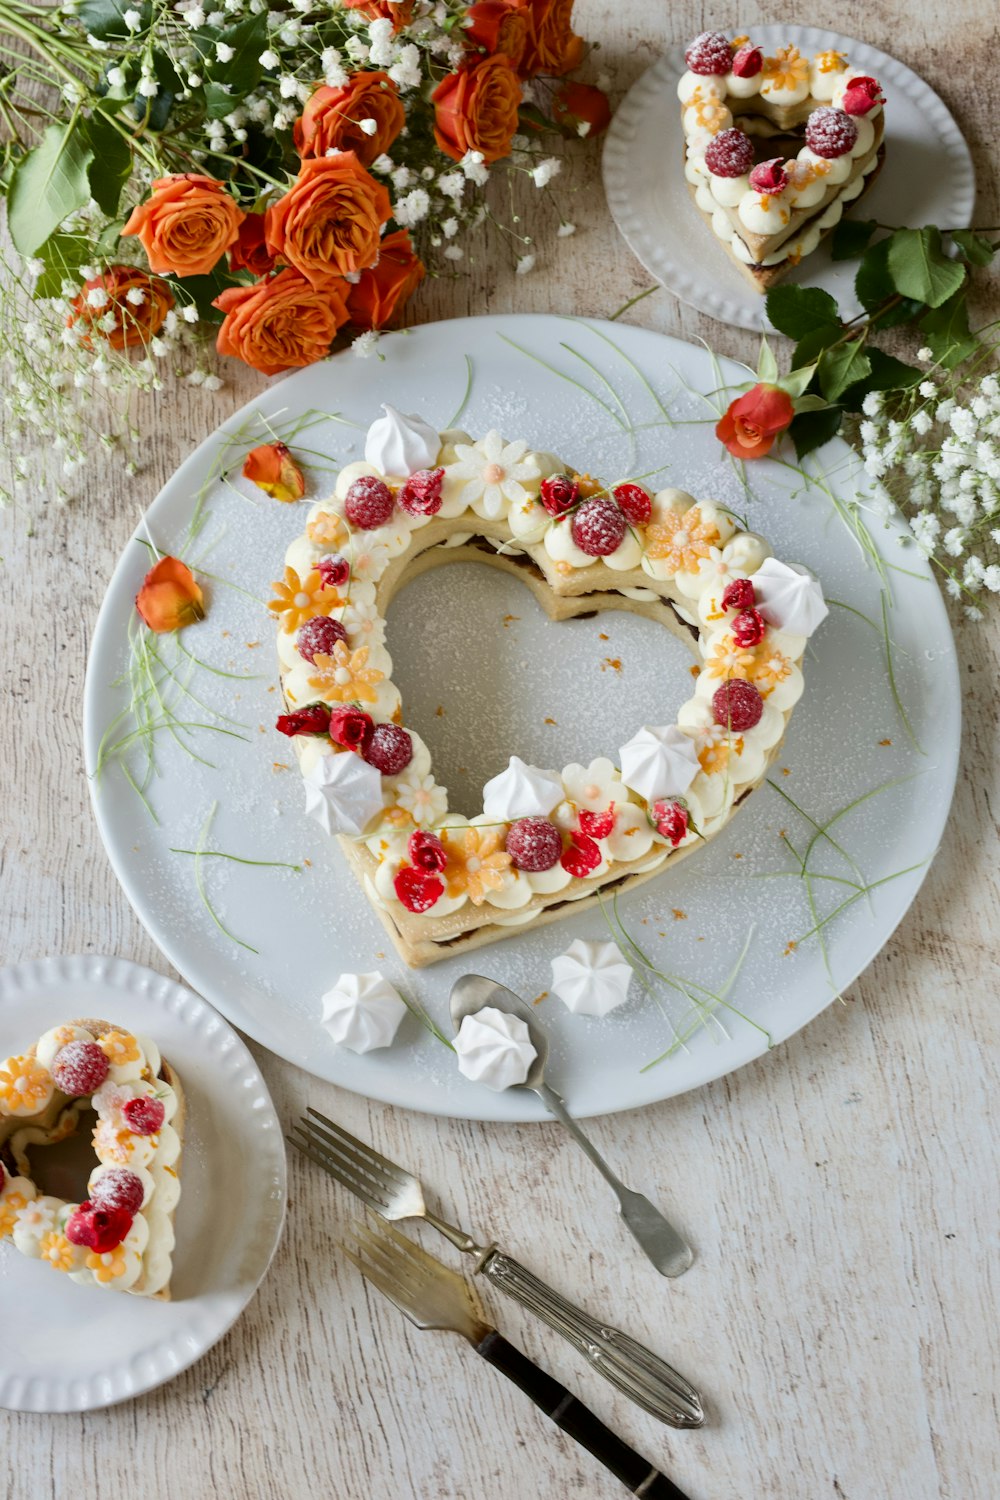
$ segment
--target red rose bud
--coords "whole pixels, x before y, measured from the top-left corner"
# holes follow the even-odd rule
[[[741,611],[752,608],[756,602],[754,586],[749,578],[739,578],[731,581],[726,587],[723,593],[721,603],[723,609]]]
[[[416,830],[410,835],[407,846],[408,855],[414,866],[428,872],[442,872],[447,864],[447,854],[442,842],[436,835],[422,830]]]
[[[844,94],[841,105],[844,112],[852,116],[863,116],[876,106],[885,102],[881,87],[875,78],[868,76],[853,78]]]
[[[670,843],[672,847],[677,847],[687,835],[689,827],[689,814],[687,808],[679,801],[657,801],[650,807],[650,817],[658,833]]]
[[[748,649],[756,646],[763,640],[766,630],[766,623],[762,615],[755,609],[751,608],[743,611],[736,616],[731,625],[732,634],[738,646],[744,649]]]
[[[338,587],[348,581],[351,572],[349,560],[342,554],[331,554],[320,559],[317,566],[324,587]]]
[[[760,73],[763,67],[763,54],[762,49],[751,44],[744,44],[733,56],[731,67],[731,72],[736,76],[742,78],[753,77]]]
[[[298,711],[279,716],[276,722],[277,731],[289,737],[301,734],[326,735],[329,731],[331,716],[330,710],[326,705],[317,703]]]
[[[734,456],[743,459],[763,458],[771,449],[777,437],[789,427],[795,414],[792,400],[786,392],[773,385],[758,383],[749,391],[732,402],[716,427],[716,436]]]
[[[756,164],[749,174],[749,184],[753,190],[763,194],[772,195],[780,194],[788,186],[788,178],[782,158],[775,158]]]
[[[370,739],[374,728],[374,721],[370,715],[359,709],[348,706],[338,708],[329,715],[329,734],[332,741],[346,748],[361,752]]]
[[[555,123],[561,127],[565,133],[575,136],[581,133],[579,127],[585,124],[587,128],[583,133],[589,138],[594,138],[606,129],[611,120],[611,108],[606,94],[597,86],[576,82],[566,82],[557,88],[552,101],[552,113]]]
[[[437,902],[444,890],[443,882],[436,876],[414,867],[406,866],[399,870],[394,881],[395,892],[402,905],[410,912],[420,914],[428,910]]]
[[[571,836],[571,845],[561,854],[560,863],[570,874],[579,878],[584,878],[600,865],[602,857],[598,844],[591,838],[582,832],[574,832]]]
[[[66,1238],[74,1245],[87,1248],[97,1254],[104,1254],[116,1248],[124,1239],[132,1226],[133,1216],[121,1208],[101,1209],[86,1200],[68,1219],[65,1229]]]
[[[580,831],[586,836],[595,840],[608,837],[614,828],[615,818],[615,806],[612,802],[608,809],[601,813],[584,810],[580,812],[579,819]]]
[[[562,515],[576,504],[579,498],[579,486],[576,480],[565,474],[558,474],[542,480],[540,488],[540,499],[546,511],[553,516]]]
[[[434,515],[441,509],[444,468],[436,468],[432,470],[419,470],[409,476],[399,493],[397,498],[402,509],[413,515]]]

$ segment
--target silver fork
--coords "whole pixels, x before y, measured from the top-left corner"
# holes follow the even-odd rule
[[[586,1314],[493,1244],[481,1246],[462,1230],[452,1225],[427,1208],[420,1180],[342,1129],[311,1107],[287,1139],[377,1214],[390,1221],[412,1218],[423,1219],[450,1241],[458,1250],[475,1258],[475,1270],[535,1314],[569,1342],[607,1380],[645,1410],[677,1429],[700,1427],[706,1421],[700,1393],[672,1367],[628,1335]]]

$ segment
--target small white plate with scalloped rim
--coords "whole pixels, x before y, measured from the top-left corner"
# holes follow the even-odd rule
[[[618,228],[641,263],[681,301],[730,325],[755,330],[767,327],[763,297],[744,279],[691,199],[683,173],[684,148],[676,86],[685,66],[682,45],[672,48],[639,78],[616,111],[606,138],[602,164],[607,201]],[[833,49],[847,53],[852,65],[878,78],[886,95],[886,162],[878,180],[861,202],[857,216],[895,225],[965,228],[971,224],[975,200],[974,170],[969,149],[953,116],[935,91],[907,66],[877,48],[828,30],[774,23],[752,28],[752,40],[768,50],[790,42],[805,52]],[[846,320],[863,311],[852,290],[857,261],[834,262],[827,239],[786,278],[788,282],[818,286],[833,294]]]
[[[141,1394],[186,1370],[225,1334],[247,1305],[266,1272],[282,1235],[286,1194],[286,1160],[280,1125],[261,1073],[238,1035],[202,999],[173,981],[123,959],[91,955],[40,959],[0,970],[0,1056],[25,1051],[47,1027],[80,1015],[96,1015],[151,1035],[180,1076],[187,1102],[171,1302],[162,1302],[78,1286],[42,1263],[22,1256],[8,1240],[0,1242],[0,1280],[3,1284],[4,1336],[0,1349],[0,1408],[47,1413],[92,1411]]]

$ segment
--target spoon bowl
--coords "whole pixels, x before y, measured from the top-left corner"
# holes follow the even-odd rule
[[[463,1020],[485,1008],[490,1007],[512,1015],[523,1021],[528,1028],[529,1038],[536,1054],[523,1083],[509,1086],[535,1091],[543,1087],[545,1067],[548,1055],[548,1040],[531,1007],[513,991],[498,982],[480,975],[468,974],[458,978],[450,992],[450,1010],[456,1033],[461,1027]]]

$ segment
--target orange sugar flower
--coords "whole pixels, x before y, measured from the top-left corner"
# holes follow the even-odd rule
[[[147,1139],[135,1135],[129,1129],[116,1127],[113,1121],[108,1119],[101,1119],[94,1128],[92,1138],[94,1150],[101,1162],[105,1163],[128,1164],[134,1151],[136,1141]]]
[[[294,569],[286,566],[284,580],[272,583],[276,595],[268,604],[269,610],[281,617],[283,629],[289,633],[296,631],[306,620],[321,614],[328,614],[343,602],[336,589],[324,585],[318,570],[312,569],[303,581]]]
[[[443,873],[448,895],[452,897],[465,893],[476,907],[481,905],[486,898],[488,890],[499,890],[503,884],[504,871],[510,866],[511,858],[501,847],[501,833],[495,830],[471,827],[441,834],[449,860]]]
[[[0,1238],[9,1236],[16,1225],[18,1214],[25,1208],[27,1201],[21,1192],[9,1192],[0,1202]]]
[[[703,521],[699,506],[694,506],[683,513],[668,509],[646,529],[646,551],[651,558],[665,563],[671,575],[680,571],[693,572],[698,570],[699,560],[708,556],[711,548],[719,543],[720,535],[714,523]]]
[[[41,1239],[39,1247],[41,1259],[57,1270],[64,1273],[71,1270],[76,1260],[76,1253],[74,1247],[64,1234],[55,1231],[47,1234]]]
[[[135,600],[136,608],[148,628],[156,633],[173,633],[204,618],[205,613],[203,592],[188,566],[177,558],[166,556],[161,558],[147,574]]]
[[[93,1273],[98,1282],[104,1284],[120,1278],[127,1271],[127,1253],[124,1245],[119,1245],[112,1250],[102,1253],[92,1252],[87,1255],[85,1264]]]
[[[779,651],[769,647],[761,647],[755,655],[754,665],[750,673],[750,678],[757,686],[762,696],[766,697],[778,684],[788,678],[792,669],[792,664],[788,657]]]
[[[384,674],[377,669],[366,667],[369,651],[366,646],[352,652],[343,641],[337,641],[332,656],[317,652],[313,660],[318,674],[309,678],[309,685],[330,702],[346,703],[350,702],[373,703],[377,700],[376,684],[384,679]]]
[[[50,1099],[54,1091],[54,1085],[50,1073],[33,1057],[25,1055],[8,1058],[0,1067],[0,1105],[4,1106],[0,1112],[13,1115],[28,1115],[37,1113]]]
[[[764,61],[762,91],[773,90],[793,90],[808,77],[809,65],[807,59],[800,54],[799,49],[791,45],[785,48],[779,48],[773,56],[766,57]]]
[[[346,545],[349,535],[348,529],[343,519],[335,513],[323,511],[317,514],[314,519],[307,524],[306,531],[309,538],[315,545],[325,547],[339,547]]]
[[[116,1030],[111,1030],[100,1035],[99,1044],[107,1057],[110,1066],[119,1066],[138,1061],[140,1057],[140,1049],[136,1038],[131,1034]]]
[[[716,643],[712,656],[704,664],[709,677],[729,679],[736,678],[747,680],[754,676],[755,664],[755,655],[753,651],[740,647],[733,636],[729,634]]]
[[[257,446],[248,453],[241,473],[267,494],[283,503],[290,503],[301,499],[305,492],[305,479],[301,469],[292,457],[289,448],[282,441]]]

